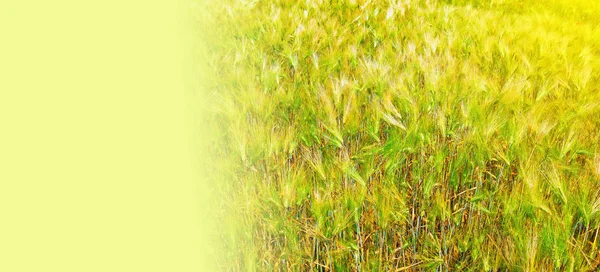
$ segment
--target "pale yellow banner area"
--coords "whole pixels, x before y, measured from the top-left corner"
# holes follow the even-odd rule
[[[181,10],[187,8],[179,1],[0,1],[0,271],[213,271],[205,251],[204,226],[210,223],[202,213],[203,186],[195,166],[199,157],[194,148],[199,138],[194,128],[194,105],[184,78],[186,46],[183,38]]]

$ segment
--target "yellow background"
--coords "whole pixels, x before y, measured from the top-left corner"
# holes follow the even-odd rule
[[[186,84],[186,56],[188,48],[183,16],[186,5],[181,1],[0,1],[0,271],[212,271],[209,265],[211,258],[203,257],[207,246],[203,230],[209,222],[204,222],[202,199],[204,184],[198,182],[201,177],[195,167],[200,156],[193,147],[200,138],[195,129],[194,100],[190,98],[190,84]]]

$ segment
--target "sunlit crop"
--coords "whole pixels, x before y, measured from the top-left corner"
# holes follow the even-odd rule
[[[217,135],[211,144],[215,174],[214,182],[221,204],[217,207],[221,235],[215,238],[223,246],[216,255],[223,270],[244,271],[491,271],[583,271],[599,268],[600,190],[600,6],[592,0],[513,1],[337,0],[214,0],[200,4],[200,20],[208,27],[202,37],[207,40],[211,79],[206,89],[211,115],[208,122]]]

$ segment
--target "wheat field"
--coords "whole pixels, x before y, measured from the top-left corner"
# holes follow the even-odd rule
[[[504,1],[458,0],[209,0],[196,3],[197,23],[205,28],[197,34],[207,45],[206,116],[204,125],[214,133],[205,149],[210,154],[217,229],[215,255],[222,271],[591,271],[600,268],[600,75],[600,7],[594,0]]]

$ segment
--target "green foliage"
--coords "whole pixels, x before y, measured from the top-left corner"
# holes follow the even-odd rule
[[[229,252],[219,255],[224,270],[277,271],[366,271],[411,270],[501,271],[592,270],[600,265],[598,234],[600,227],[600,78],[597,73],[600,68],[600,8],[591,1],[473,0],[380,0],[301,1],[285,0],[227,0],[205,2],[205,19],[210,28],[212,66],[211,109],[220,138],[213,147],[221,155],[215,163],[226,178],[220,179],[223,204],[219,209],[223,219],[223,240]]]

